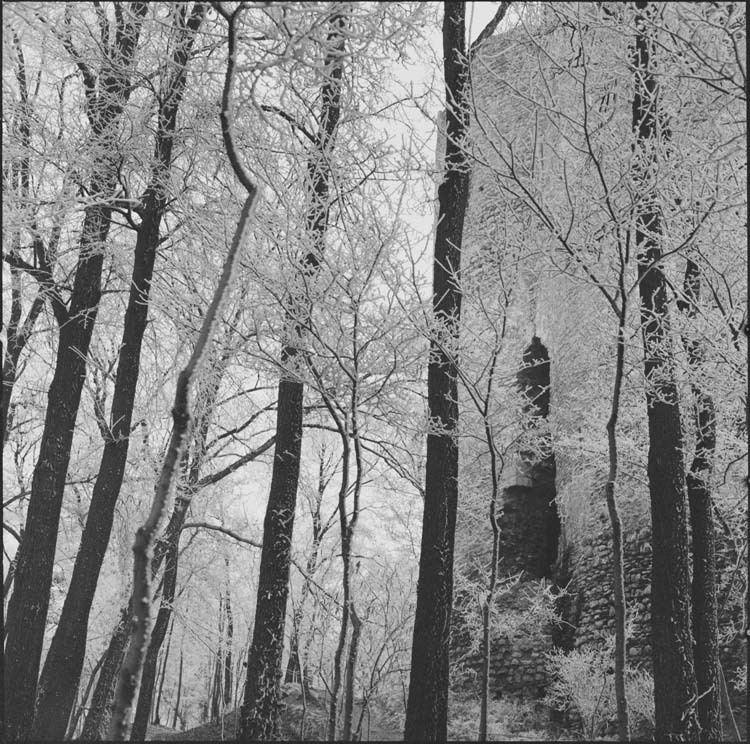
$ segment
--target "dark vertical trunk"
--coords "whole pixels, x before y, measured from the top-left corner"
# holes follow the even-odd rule
[[[252,643],[249,652],[243,704],[241,710],[240,741],[275,739],[278,729],[279,681],[281,660],[283,649],[292,531],[299,471],[299,459],[301,450],[303,385],[299,382],[282,379],[279,384],[276,432],[276,446],[269,502],[264,522],[263,543]]]
[[[180,655],[180,659],[178,675],[178,679],[176,699],[174,713],[173,723],[172,727],[176,729],[179,710],[181,700],[181,696],[183,675],[183,668],[184,656],[181,648]]]
[[[112,403],[110,434],[106,442],[69,588],[58,625],[40,679],[38,705],[42,712],[34,725],[34,738],[58,740],[64,731],[63,719],[67,720],[79,681],[85,653],[88,618],[111,531],[115,508],[126,466],[133,409],[139,370],[140,352],[147,321],[149,294],[158,244],[160,225],[166,204],[164,188],[171,165],[173,138],[186,76],[186,66],[197,30],[205,12],[205,5],[197,3],[185,26],[185,7],[176,17],[178,42],[172,61],[174,70],[169,92],[160,110],[151,181],[143,199],[144,211],[136,242],[134,263]]]
[[[691,631],[689,558],[683,453],[684,446],[674,369],[674,359],[670,332],[666,279],[658,262],[661,257],[662,220],[655,188],[657,153],[660,145],[657,120],[658,84],[651,57],[654,46],[652,20],[656,8],[648,2],[636,2],[636,33],[634,57],[635,92],[633,102],[633,131],[636,137],[636,179],[639,201],[636,207],[635,224],[640,296],[649,438],[648,469],[652,524],[652,628],[656,737],[661,741],[696,738],[698,734],[696,710],[697,689],[693,659],[693,640]]]
[[[301,336],[309,311],[309,300],[290,298],[287,319],[288,342],[282,347],[281,361],[284,372],[279,383],[275,451],[271,484],[265,518],[253,635],[249,654],[239,737],[241,741],[263,740],[277,738],[281,673],[292,541],[301,453],[303,409],[303,384],[295,371],[301,362],[295,340]],[[327,76],[322,89],[322,109],[316,151],[312,154],[308,169],[311,204],[306,227],[313,246],[303,261],[302,272],[310,278],[316,274],[323,251],[330,206],[330,160],[339,119],[343,69],[345,15],[336,11],[331,17],[325,68]]]
[[[226,626],[224,664],[224,673],[223,688],[224,692],[223,701],[225,708],[231,705],[233,681],[232,674],[232,649],[234,630],[229,584],[227,584],[225,600]]]
[[[441,428],[428,432],[423,525],[409,692],[406,714],[405,740],[445,741],[447,737],[447,707],[449,676],[449,635],[453,586],[453,558],[458,489],[458,449],[456,437],[458,420],[456,360],[447,355],[445,349],[456,351],[462,294],[458,285],[463,227],[468,191],[468,178],[461,149],[467,128],[467,70],[465,64],[465,5],[459,2],[446,2],[443,29],[447,119],[445,175],[438,189],[438,217],[433,268],[433,315],[441,330],[442,343],[431,340],[428,373],[428,403],[430,420]]]
[[[224,642],[224,599],[222,594],[220,598],[218,621],[218,646],[214,661],[214,669],[211,693],[209,696],[210,706],[210,721],[215,722],[219,720],[222,711],[223,697]]]
[[[310,688],[310,674],[306,662],[309,637],[306,641],[304,650],[300,648],[300,628],[304,619],[305,605],[312,586],[312,578],[318,567],[318,560],[320,545],[329,525],[323,525],[321,517],[321,510],[324,493],[330,479],[326,471],[324,456],[322,452],[319,463],[318,484],[313,507],[311,504],[312,528],[312,545],[311,552],[306,561],[306,573],[301,591],[299,605],[294,609],[292,633],[290,644],[290,653],[285,676],[285,683],[300,682],[303,694],[308,693]],[[300,675],[297,680],[294,675]]]
[[[687,354],[689,368],[693,376],[692,383],[693,407],[696,429],[695,454],[686,477],[692,537],[693,570],[692,579],[692,618],[695,643],[695,664],[699,698],[698,713],[702,741],[713,741],[722,739],[716,579],[715,529],[710,484],[716,449],[716,422],[714,401],[700,381],[701,368],[704,358],[704,350],[700,339],[685,337],[683,341]],[[700,269],[694,261],[688,258],[683,287],[683,299],[677,303],[684,314],[691,318],[697,316],[701,281]]]
[[[23,541],[23,530],[22,528],[18,534],[19,539],[15,554],[9,566],[8,571],[4,580],[3,590],[4,606],[7,601],[13,582],[18,561],[18,556],[21,549],[21,545]],[[3,631],[5,640],[7,633],[7,625],[5,625]]]
[[[351,610],[352,630],[346,668],[344,686],[343,741],[352,741],[352,729],[355,695],[355,683],[357,660],[362,623],[356,612],[355,605],[351,604]]]
[[[174,627],[174,614],[171,618],[170,628],[168,632],[167,641],[162,661],[160,673],[158,675],[159,682],[157,691],[153,706],[154,713],[152,721],[154,725],[161,725],[160,712],[160,707],[166,674],[166,670],[168,661],[171,644],[171,639]]]
[[[630,737],[630,729],[625,682],[626,660],[626,614],[624,572],[624,556],[622,527],[616,490],[618,466],[617,439],[617,425],[622,384],[624,373],[626,303],[623,281],[624,266],[619,285],[621,309],[618,321],[616,365],[610,417],[606,426],[608,441],[609,471],[605,488],[605,493],[612,531],[613,567],[613,589],[615,620],[615,650],[614,654],[615,690],[618,726],[618,738],[622,741],[628,741]]]
[[[120,617],[111,638],[93,695],[89,712],[86,718],[80,739],[87,741],[99,741],[106,738],[107,725],[110,717],[116,680],[125,655],[130,629],[130,606],[121,608]]]
[[[175,595],[178,565],[178,544],[176,540],[170,547],[165,559],[165,570],[162,599],[160,607],[152,633],[149,647],[142,671],[139,695],[130,736],[130,741],[144,741],[151,707],[152,696],[156,675],[157,662],[161,645],[165,637],[172,614]]]
[[[20,551],[13,592],[7,614],[8,631],[4,659],[6,737],[10,740],[30,738],[37,693],[37,683],[46,622],[60,513],[75,427],[86,371],[86,360],[101,296],[101,278],[106,241],[109,233],[111,209],[107,205],[117,185],[117,156],[116,138],[123,109],[131,92],[129,75],[146,9],[146,3],[132,3],[130,14],[132,20],[118,23],[117,48],[111,51],[117,63],[107,65],[101,76],[99,98],[89,109],[93,132],[92,148],[96,153],[90,192],[100,202],[86,208],[80,238],[78,260],[66,322],[61,327],[54,375],[49,390],[46,418],[33,478],[25,529],[26,538]],[[77,688],[77,679],[64,714],[58,717],[57,740],[64,735]]]
[[[91,673],[83,695],[81,699],[80,703],[71,719],[65,738],[67,741],[73,738],[84,710],[96,677],[106,658],[106,651],[100,657]]]

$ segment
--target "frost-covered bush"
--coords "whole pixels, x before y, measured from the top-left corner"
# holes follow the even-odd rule
[[[610,635],[602,646],[577,649],[568,653],[558,648],[547,654],[551,679],[545,702],[559,711],[571,712],[580,716],[584,735],[597,739],[616,723],[617,712],[614,685],[614,638]],[[645,670],[629,667],[626,671],[626,690],[631,730],[641,735],[647,734],[654,727],[653,677]]]

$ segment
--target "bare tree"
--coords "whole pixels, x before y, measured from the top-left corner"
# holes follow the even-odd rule
[[[10,739],[29,738],[36,699],[38,673],[47,613],[59,519],[73,436],[86,370],[86,360],[101,296],[101,281],[105,244],[108,237],[118,174],[116,138],[125,106],[132,90],[131,79],[137,45],[148,4],[135,2],[118,12],[112,39],[103,27],[102,48],[106,50],[98,71],[79,56],[68,35],[62,32],[63,43],[75,61],[83,81],[86,98],[86,110],[91,132],[90,148],[94,154],[89,191],[96,199],[85,211],[79,244],[79,257],[68,307],[58,305],[61,324],[54,378],[50,387],[45,425],[33,478],[23,542],[15,574],[15,590],[8,605],[4,671],[5,681],[6,736]],[[67,724],[67,716],[62,725],[62,735]]]

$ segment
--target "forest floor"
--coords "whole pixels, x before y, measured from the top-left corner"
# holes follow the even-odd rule
[[[328,716],[328,708],[322,696],[312,694],[306,701],[304,738],[300,737],[303,712],[302,698],[298,685],[285,685],[284,708],[281,715],[281,739],[289,741],[327,741],[326,732]],[[234,710],[224,715],[223,728],[221,722],[208,723],[183,731],[161,726],[148,726],[147,741],[219,741],[236,739],[236,733],[238,722],[238,711]],[[368,715],[364,716],[362,741],[399,741],[403,739],[403,731],[389,721],[386,713],[375,704],[370,710],[368,727]],[[354,716],[355,727],[359,719],[360,706],[356,706]]]

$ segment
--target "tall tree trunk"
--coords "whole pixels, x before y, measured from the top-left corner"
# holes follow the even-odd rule
[[[167,638],[167,642],[161,665],[161,669],[158,676],[159,680],[158,688],[153,706],[154,714],[152,720],[153,725],[161,725],[160,712],[160,706],[166,674],[166,670],[168,661],[171,643],[171,639],[174,627],[174,615],[172,615]]]
[[[692,538],[693,571],[692,578],[692,618],[695,641],[695,664],[699,698],[698,713],[702,741],[722,740],[716,577],[715,530],[710,483],[714,465],[716,445],[716,421],[714,401],[700,381],[701,368],[705,353],[700,339],[687,337],[683,340],[692,377],[693,412],[696,428],[695,454],[686,477]],[[700,269],[693,260],[688,259],[683,284],[683,297],[677,305],[688,318],[697,316],[701,281]]]
[[[130,736],[130,741],[141,741],[145,740],[156,674],[157,662],[161,645],[165,637],[173,611],[178,567],[178,542],[171,545],[165,560],[165,571],[162,600],[152,634],[142,673],[138,700]]]
[[[232,665],[233,656],[232,649],[234,630],[233,614],[232,610],[229,583],[229,577],[227,577],[227,583],[224,607],[226,615],[226,626],[224,664],[224,670],[223,691],[224,689],[223,704],[225,709],[231,705],[233,684]],[[226,563],[228,569],[229,563],[227,558]]]
[[[165,187],[171,165],[173,138],[187,73],[187,64],[196,34],[205,14],[206,4],[196,3],[186,24],[186,5],[175,16],[175,50],[172,61],[172,77],[160,109],[151,180],[142,200],[144,209],[136,243],[134,263],[112,403],[109,434],[106,442],[70,584],[61,615],[40,679],[38,705],[41,712],[34,724],[33,738],[59,740],[64,732],[63,720],[67,721],[78,685],[85,654],[88,619],[113,522],[115,506],[120,492],[126,464],[142,342],[147,322],[149,293],[160,236],[160,223],[166,207]]]
[[[69,740],[73,738],[84,710],[95,679],[106,658],[106,650],[100,657],[91,673],[79,706],[77,706],[74,714],[71,718],[65,738],[65,740]]]
[[[661,257],[662,220],[655,189],[657,158],[660,142],[657,116],[658,82],[653,70],[653,17],[657,9],[650,3],[638,1],[636,5],[636,35],[633,59],[635,82],[632,125],[636,137],[635,176],[639,201],[636,206],[635,225],[640,297],[649,437],[648,470],[652,524],[652,628],[656,737],[661,741],[697,738],[699,729],[696,712],[697,687],[695,675],[691,626],[689,560],[683,453],[684,446],[675,376],[665,275],[658,263]]]
[[[200,424],[195,427],[192,461],[187,469],[186,483],[178,492],[169,523],[155,547],[151,567],[152,580],[157,576],[165,559],[173,546],[177,543],[191,502],[199,483],[200,470],[205,456],[205,447],[212,414],[228,355],[224,353],[206,377],[206,381],[197,398],[202,401],[203,410],[200,419]],[[130,603],[121,609],[120,618],[113,632],[107,652],[106,662],[97,682],[90,710],[83,728],[82,739],[95,740],[106,737],[106,729],[111,713],[118,673],[126,654],[129,639],[132,596]]]
[[[210,706],[210,714],[209,721],[214,722],[219,720],[222,712],[223,694],[224,643],[224,610],[223,603],[224,599],[222,594],[220,598],[218,622],[218,646],[214,661],[214,669],[211,693],[209,696]]]
[[[343,733],[342,737],[343,741],[352,741],[352,727],[355,697],[355,683],[358,652],[362,626],[362,622],[357,614],[353,603],[351,609],[352,630],[346,668],[344,688]]]
[[[176,699],[173,722],[173,728],[176,728],[179,714],[179,708],[181,700],[181,696],[183,675],[183,665],[184,657],[182,649],[180,651],[180,661],[178,675],[178,682]]]
[[[626,612],[624,574],[624,560],[622,526],[616,492],[616,485],[618,466],[617,437],[617,425],[622,384],[624,373],[626,302],[623,280],[624,264],[621,269],[619,286],[621,307],[618,320],[616,365],[610,417],[606,426],[608,441],[609,468],[605,490],[607,504],[612,531],[614,608],[615,616],[615,654],[614,658],[615,688],[619,740],[627,742],[630,738],[630,730],[625,681],[626,661]]]
[[[304,652],[300,648],[300,628],[303,622],[306,602],[312,587],[312,578],[318,567],[318,561],[321,541],[328,529],[330,522],[324,525],[322,521],[321,512],[323,497],[331,478],[326,469],[325,448],[320,453],[317,490],[314,497],[314,505],[311,503],[312,531],[312,544],[311,551],[306,561],[306,569],[298,606],[294,608],[292,634],[290,644],[290,653],[285,676],[285,683],[295,683],[295,674],[299,674],[299,681],[303,694],[308,693],[310,688],[310,674],[306,663],[307,653],[310,637],[306,639]]]
[[[482,682],[480,708],[479,742],[487,741],[488,712],[490,692],[492,614],[497,583],[500,540],[500,529],[498,519],[498,504],[500,477],[502,468],[496,443],[494,430],[489,417],[492,398],[494,378],[497,366],[499,346],[493,350],[489,371],[487,389],[483,404],[482,416],[486,442],[490,457],[491,492],[489,514],[489,519],[492,532],[492,545],[490,574],[485,601],[482,610]]]
[[[116,139],[123,110],[132,89],[129,78],[142,23],[147,7],[146,2],[131,3],[128,21],[123,13],[119,15],[115,46],[111,51],[112,63],[107,63],[100,77],[98,94],[90,93],[88,114],[92,125],[92,151],[96,153],[90,190],[97,203],[86,207],[80,238],[78,262],[66,322],[61,326],[55,370],[49,391],[46,418],[33,478],[25,529],[25,539],[20,551],[13,592],[7,614],[8,631],[4,659],[5,710],[7,715],[5,733],[8,740],[30,738],[37,693],[37,685],[49,600],[60,513],[75,427],[86,371],[86,360],[101,296],[101,277],[106,243],[111,223],[109,202],[116,188],[118,172]],[[64,735],[76,692],[74,688],[58,730],[58,739]]]
[[[270,492],[264,521],[263,544],[260,564],[253,636],[249,654],[239,737],[242,742],[277,738],[281,673],[292,541],[300,465],[303,411],[303,384],[298,375],[302,360],[297,344],[310,311],[309,300],[290,297],[286,320],[288,339],[281,351],[282,376],[279,383],[275,451]],[[344,56],[344,31],[346,20],[342,5],[330,16],[319,134],[308,167],[310,206],[306,226],[312,245],[302,263],[301,272],[310,279],[316,274],[322,257],[330,207],[330,163],[339,119]]]
[[[428,402],[430,421],[435,422],[427,436],[426,480],[417,599],[405,731],[405,740],[442,741],[447,740],[447,707],[449,676],[449,634],[453,588],[453,558],[458,489],[458,456],[457,435],[458,415],[455,359],[462,294],[458,284],[463,228],[468,192],[468,177],[461,148],[467,133],[467,71],[465,61],[465,6],[463,2],[446,2],[443,24],[443,47],[446,91],[447,129],[444,178],[438,189],[438,216],[433,267],[433,313],[441,340],[431,339],[428,372]]]
[[[117,677],[125,655],[130,629],[131,614],[129,605],[121,609],[118,622],[113,632],[107,649],[105,653],[105,659],[97,681],[88,715],[86,717],[80,739],[86,741],[99,741],[106,738],[106,729],[110,717]]]

